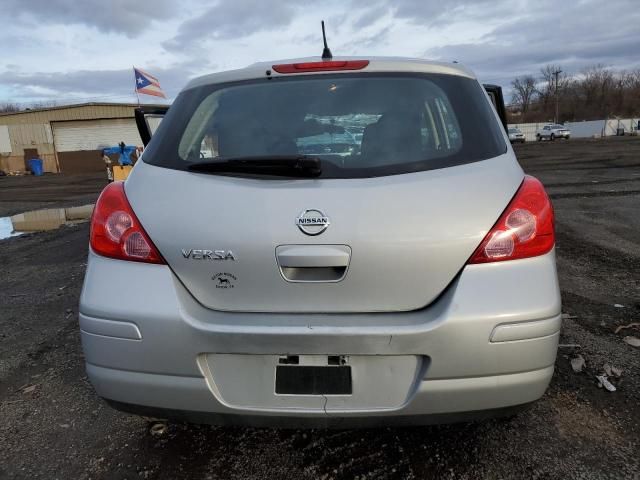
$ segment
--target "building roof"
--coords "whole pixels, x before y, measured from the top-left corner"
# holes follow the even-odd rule
[[[25,114],[47,111],[65,109],[70,109],[84,107],[98,107],[102,106],[107,107],[129,107],[134,108],[138,107],[138,103],[99,102],[86,102],[76,104],[58,105],[50,107],[36,108],[30,108],[18,111],[8,112],[1,112],[0,117],[7,116]],[[151,107],[166,107],[166,104],[145,104],[142,106]]]
[[[122,118],[134,118],[134,110],[138,105],[134,103],[92,103],[88,103],[57,106],[48,108],[25,110],[18,112],[9,112],[0,116],[0,125],[37,124],[44,124],[53,122],[83,120],[92,120]],[[152,108],[160,105],[151,105]]]

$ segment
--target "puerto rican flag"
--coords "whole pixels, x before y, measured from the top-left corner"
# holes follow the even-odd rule
[[[136,86],[136,92],[139,93],[165,98],[166,96],[161,87],[159,83],[158,79],[151,75],[138,68],[134,67],[134,71]]]

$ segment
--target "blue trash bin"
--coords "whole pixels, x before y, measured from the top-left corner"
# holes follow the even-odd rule
[[[28,166],[31,171],[35,176],[39,176],[43,175],[43,163],[41,159],[37,158],[33,158],[28,161]]]

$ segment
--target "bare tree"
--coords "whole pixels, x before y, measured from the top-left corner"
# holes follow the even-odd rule
[[[550,64],[545,66],[540,70],[541,76],[541,81],[538,90],[539,96],[546,108],[555,98],[556,91],[560,94],[565,90],[569,83],[569,78],[559,65],[554,65]],[[556,78],[556,72],[563,72],[559,73]]]
[[[0,104],[0,113],[4,113],[15,112],[20,111],[20,107],[17,104],[8,102]]]
[[[636,69],[628,73],[625,84],[625,110],[624,114],[627,116],[635,116],[640,115],[640,69]]]
[[[51,108],[58,106],[58,102],[54,100],[46,100],[42,101],[36,101],[29,104],[24,108],[26,109],[33,110]]]
[[[611,113],[610,96],[613,89],[614,77],[613,72],[603,65],[597,64],[585,68],[582,72],[582,79],[580,83],[581,91],[583,95],[584,104],[589,116],[597,116],[595,117],[607,116]]]
[[[571,120],[575,121],[600,119],[610,116],[636,117],[640,115],[640,69],[628,71],[617,71],[602,65],[591,65],[577,74],[570,75],[558,72],[562,69],[555,65],[548,65],[541,70],[541,77],[537,83],[528,75],[516,78],[511,83],[513,104],[524,114],[526,110],[527,121],[548,121],[557,116],[559,121]],[[534,92],[529,92],[532,84],[534,85]],[[557,75],[557,95],[556,92],[556,71]],[[555,115],[557,107],[560,115]]]
[[[536,93],[536,83],[534,77],[530,75],[526,75],[512,80],[512,104],[517,105],[522,113],[524,120]]]

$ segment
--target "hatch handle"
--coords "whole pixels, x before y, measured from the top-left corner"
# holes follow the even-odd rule
[[[281,245],[276,248],[276,259],[282,275],[285,280],[291,282],[334,282],[341,281],[345,276],[350,262],[351,248],[345,245]]]
[[[281,267],[347,267],[349,263],[351,253],[351,249],[347,246],[343,245],[286,245],[277,247],[276,252],[278,263]]]

